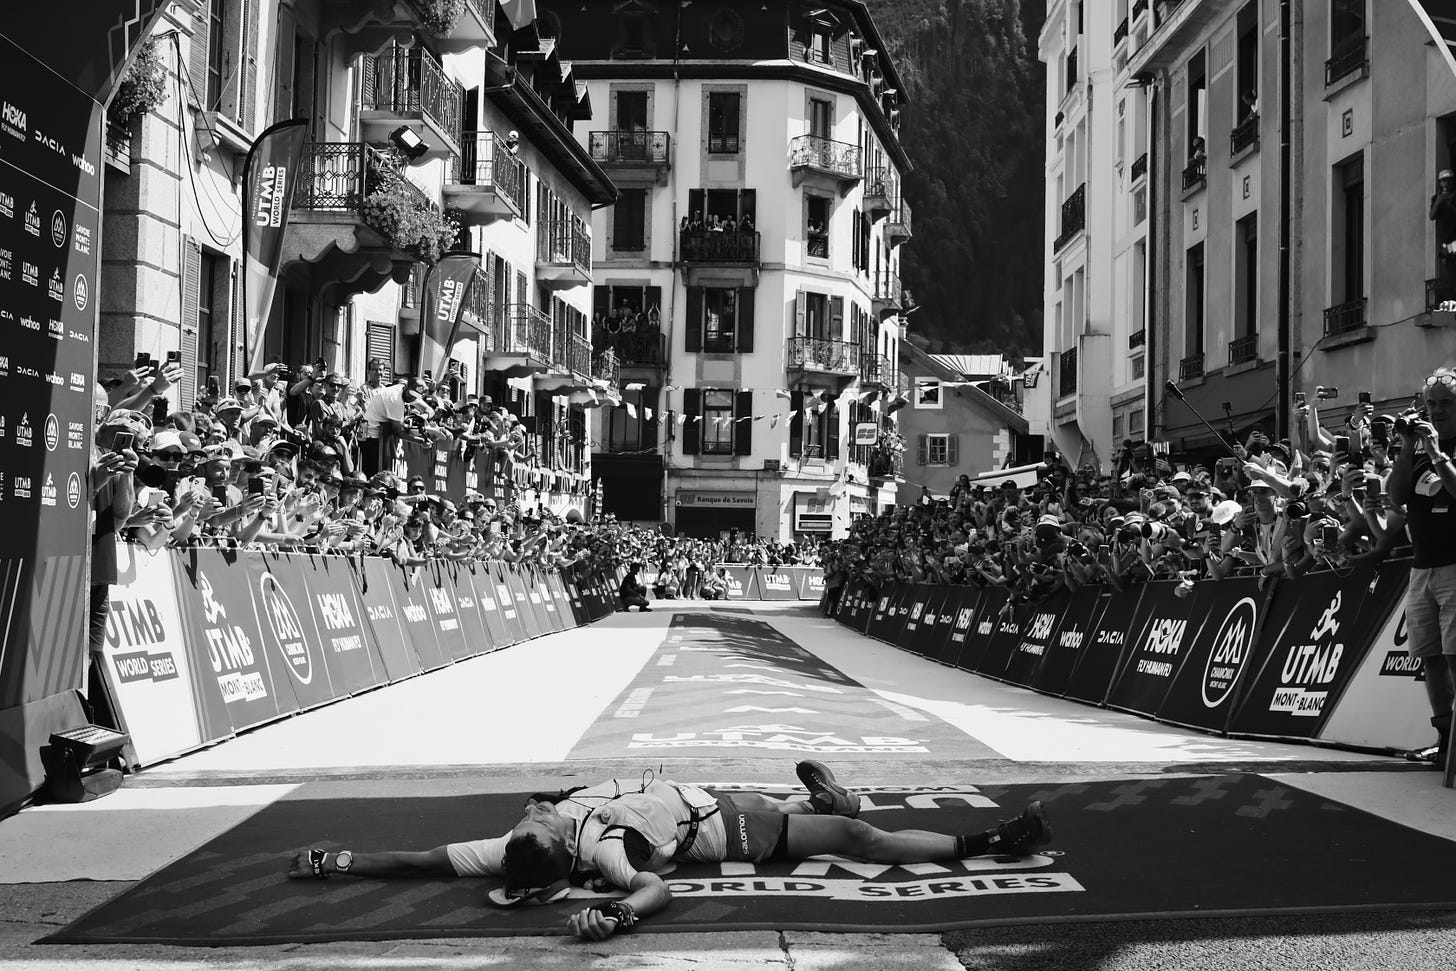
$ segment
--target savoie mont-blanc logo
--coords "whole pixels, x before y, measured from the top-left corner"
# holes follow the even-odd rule
[[[285,590],[270,572],[265,572],[259,580],[259,596],[264,609],[266,626],[273,636],[287,663],[287,669],[299,683],[306,685],[312,683],[312,661],[299,616]]]
[[[1220,707],[1231,695],[1240,673],[1252,650],[1257,611],[1253,598],[1245,597],[1236,603],[1224,620],[1214,639],[1213,648],[1207,661],[1202,684],[1202,698],[1206,707],[1213,709]]]

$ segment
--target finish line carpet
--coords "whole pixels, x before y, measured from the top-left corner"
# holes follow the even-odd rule
[[[955,863],[890,866],[821,859],[797,863],[685,865],[666,877],[675,897],[670,908],[639,925],[639,932],[787,929],[850,932],[932,932],[986,925],[1125,918],[1398,909],[1456,909],[1456,892],[1441,875],[1456,871],[1456,845],[1254,774],[1073,784],[868,790],[863,818],[884,829],[920,828],[951,833],[981,831],[1036,798],[1046,802],[1057,838],[1044,853],[1025,859],[984,857]],[[311,799],[306,786],[44,940],[53,943],[150,943],[208,945],[564,934],[567,917],[584,907],[590,895],[551,906],[499,910],[485,900],[491,880],[448,879],[288,881],[284,875],[292,850],[306,845],[357,849],[417,849],[504,832],[519,819],[523,794]]]

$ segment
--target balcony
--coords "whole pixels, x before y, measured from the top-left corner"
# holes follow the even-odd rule
[[[860,378],[862,385],[877,386],[886,390],[894,390],[896,377],[892,361],[888,355],[876,354],[869,350],[862,350],[860,362]]]
[[[1228,364],[1232,366],[1255,361],[1257,357],[1258,334],[1249,334],[1230,341],[1228,345]]]
[[[494,31],[494,0],[466,0],[463,11],[449,36],[438,41],[437,46],[443,51],[454,53],[475,49],[486,49],[498,46]]]
[[[1248,150],[1257,149],[1259,142],[1259,114],[1252,113],[1230,131],[1230,155],[1236,157]]]
[[[633,367],[661,369],[666,366],[668,359],[665,335],[656,329],[631,332],[625,331],[617,333],[594,331],[594,344],[600,353],[612,353],[619,368]]]
[[[1065,398],[1076,394],[1078,383],[1078,350],[1074,347],[1060,353],[1059,358],[1058,376],[1059,382],[1058,388],[1059,398]]]
[[[1439,278],[1426,279],[1425,290],[1425,311],[1428,313],[1451,309],[1446,306],[1450,301],[1456,300],[1456,294],[1444,292]]]
[[[1144,327],[1130,333],[1128,344],[1130,350],[1136,349],[1145,345],[1146,331]]]
[[[468,288],[460,317],[463,327],[475,333],[462,335],[462,339],[473,339],[477,341],[479,351],[487,353],[493,351],[496,331],[492,317],[491,297],[485,274],[477,269],[472,285]]]
[[[620,375],[620,363],[614,351],[607,350],[592,357],[591,366],[591,375],[593,382],[614,393],[618,391]]]
[[[461,153],[452,157],[441,191],[447,206],[460,213],[466,223],[483,224],[497,220],[519,218],[524,214],[526,165],[508,151],[503,141],[490,131],[461,132]]]
[[[1182,187],[1184,192],[1190,192],[1200,188],[1206,184],[1207,174],[1207,158],[1205,153],[1200,152],[1189,161],[1182,174]]]
[[[870,170],[863,189],[863,207],[874,222],[889,215],[895,208],[894,200],[899,196],[899,188],[892,169],[887,166],[880,166]]]
[[[894,209],[890,215],[886,227],[886,233],[889,244],[892,248],[912,238],[912,214],[910,205],[901,192]]]
[[[1366,326],[1367,298],[1359,298],[1329,308],[1324,311],[1324,335],[1328,337],[1341,334]]]
[[[613,178],[620,182],[650,181],[665,186],[670,168],[671,134],[664,131],[606,130],[589,132],[589,149],[592,159],[609,171]]]
[[[1054,243],[1054,252],[1059,251],[1074,237],[1085,229],[1086,184],[1084,183],[1061,205],[1061,231]]]
[[[282,257],[287,284],[312,291],[329,300],[342,303],[355,294],[376,292],[387,282],[405,283],[417,258],[394,248],[383,234],[368,224],[364,217],[364,201],[376,188],[383,170],[392,163],[386,156],[364,143],[306,143],[291,201],[291,214]],[[432,206],[425,194],[406,181],[406,193],[417,193],[418,199]]]
[[[105,124],[104,139],[104,160],[123,174],[130,174],[132,170],[132,147],[131,126],[118,124],[108,119]]]
[[[1204,354],[1200,352],[1181,359],[1179,367],[1179,380],[1190,380],[1202,378],[1205,372]]]
[[[1116,27],[1113,34],[1113,39],[1114,47],[1127,39],[1129,31],[1129,20],[1125,17]]]
[[[359,123],[363,140],[379,143],[386,141],[390,132],[405,124],[414,128],[429,148],[424,158],[436,158],[458,153],[464,92],[462,86],[445,75],[441,66],[419,48],[394,47],[364,62]]]
[[[1325,87],[1330,87],[1358,72],[1364,77],[1369,72],[1368,49],[1368,37],[1360,36],[1342,42],[1334,51],[1331,56],[1325,63]]]
[[[797,187],[807,180],[814,184],[837,189],[843,196],[864,177],[860,146],[811,135],[801,135],[790,141],[789,160],[793,186]]]
[[[443,53],[457,53],[474,49],[486,49],[497,45],[493,29],[493,1],[489,0],[467,0],[462,11],[450,29],[445,30],[441,21],[427,14],[426,4],[412,0],[375,0],[366,4],[355,0],[319,0],[318,36],[338,35],[340,39],[336,53],[347,61],[359,54],[375,54],[393,44],[409,44],[416,33],[425,33],[433,39],[433,47]]]
[[[1068,54],[1066,60],[1066,92],[1069,93],[1074,90],[1079,80],[1078,55],[1078,49],[1074,47]]]
[[[531,304],[508,304],[503,309],[500,320],[495,322],[490,354],[483,359],[482,367],[487,370],[504,372],[511,376],[521,376],[549,371],[552,366],[552,319]]]
[[[904,298],[898,274],[886,269],[882,269],[875,275],[875,284],[872,296],[872,312],[882,318],[898,312],[904,308]]]
[[[589,284],[591,280],[591,239],[587,224],[578,217],[539,220],[536,229],[537,248],[536,255],[536,272],[537,282],[550,288],[559,289]]]
[[[787,346],[786,369],[791,372],[809,372],[840,377],[848,380],[859,376],[861,349],[859,345],[848,341],[806,336],[797,336],[789,339]]]
[[[1130,169],[1130,177],[1133,182],[1147,175],[1148,167],[1148,155],[1145,151],[1137,158],[1133,162]]]
[[[715,279],[732,280],[736,286],[757,286],[760,266],[760,232],[729,232],[704,229],[686,229],[679,232],[678,262],[688,286],[700,285],[700,278],[710,275]]]

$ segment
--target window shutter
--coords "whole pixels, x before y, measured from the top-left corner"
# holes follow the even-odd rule
[[[603,285],[598,285],[593,287],[593,328],[605,326],[605,322],[611,309],[610,295],[610,287]]]
[[[685,455],[694,455],[699,453],[700,423],[697,419],[700,414],[700,400],[701,394],[698,389],[684,389],[684,413],[686,420],[683,426],[683,451]]]
[[[293,11],[281,4],[278,11],[277,40],[275,44],[275,97],[273,109],[274,122],[292,117],[294,100],[295,48],[294,40],[296,28]]]
[[[827,335],[830,339],[839,341],[844,339],[844,297],[835,295],[831,300],[829,331]]]
[[[701,287],[687,287],[685,335],[685,351],[690,352],[700,352],[702,344],[703,320],[703,293]]]
[[[827,426],[828,459],[837,460],[840,456],[840,413],[837,401],[830,404],[825,413],[825,418]]]
[[[804,414],[804,393],[800,391],[791,391],[790,403],[793,414],[790,420],[790,431],[789,452],[792,457],[798,457],[802,454],[803,448]]]
[[[181,363],[183,374],[178,389],[180,410],[189,412],[193,409],[198,378],[197,352],[198,348],[200,292],[201,280],[201,248],[197,241],[190,237],[184,237],[182,276],[182,312],[180,332]]]
[[[230,351],[229,386],[223,390],[230,393],[232,389],[231,385],[241,381],[248,367],[247,357],[247,340],[242,293],[242,269],[240,261],[234,260],[231,264],[231,304],[229,345]]]
[[[957,466],[959,462],[959,434],[952,433],[947,436],[947,465],[951,467]]]
[[[695,215],[700,217],[705,220],[704,203],[705,195],[703,189],[690,189],[688,210],[690,219]]]
[[[860,264],[860,243],[858,229],[860,216],[859,209],[853,210],[852,229],[852,265],[857,269]]]
[[[917,459],[917,465],[924,466],[928,463],[928,434],[918,434]]]
[[[526,274],[522,271],[516,269],[516,285],[515,302],[520,305],[524,306],[529,303],[528,290],[528,280]]]
[[[656,449],[658,444],[658,421],[662,416],[658,411],[659,399],[659,390],[655,388],[646,388],[640,393],[639,400],[640,439],[639,446],[642,450]],[[653,412],[652,420],[648,420],[646,416],[646,408],[651,408]]]
[[[756,228],[757,225],[756,200],[756,190],[750,188],[740,189],[739,202],[739,219],[744,215],[750,215]]]
[[[192,102],[199,105],[205,110],[211,109],[216,106],[204,104],[207,92],[210,14],[210,3],[204,2],[199,4],[192,16],[192,33],[189,44],[189,54],[187,66],[188,78],[190,82]]]
[[[752,426],[753,392],[749,390],[740,390],[735,394],[734,425],[734,455],[750,455],[752,451]]]
[[[738,314],[736,346],[738,353],[748,353],[754,351],[754,300],[756,288],[738,288],[736,304]]]
[[[795,308],[794,337],[802,337],[807,334],[806,313],[806,296],[805,291],[799,289],[796,293]]]
[[[251,135],[255,130],[255,101],[257,82],[256,63],[257,59],[259,14],[257,0],[242,0],[242,32],[244,39],[241,52],[241,75],[239,81],[238,114],[237,121],[242,128]]]
[[[395,364],[395,327],[393,322],[370,320],[366,326],[366,360],[376,358],[382,362],[381,377],[385,384],[392,383]]]

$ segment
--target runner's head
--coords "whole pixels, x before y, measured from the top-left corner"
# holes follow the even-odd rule
[[[553,803],[532,801],[527,806],[525,816],[513,829],[506,846],[503,862],[505,885],[490,894],[491,900],[499,905],[512,906],[523,903],[532,904],[553,902],[562,898],[570,889],[569,880],[573,859],[569,841],[573,832],[570,820],[560,814]]]

